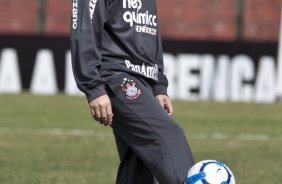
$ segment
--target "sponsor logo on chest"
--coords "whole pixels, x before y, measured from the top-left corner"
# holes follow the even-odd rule
[[[130,27],[135,27],[135,31],[141,33],[145,33],[153,35],[157,35],[157,16],[148,11],[149,10],[142,12],[141,9],[143,5],[143,4],[141,0],[123,0],[123,8],[125,11],[123,15],[123,20],[127,23],[128,23]]]
[[[157,65],[153,66],[148,66],[143,63],[142,65],[136,65],[132,64],[129,60],[125,60],[126,67],[130,70],[131,70],[142,75],[155,80],[158,80],[158,67]]]

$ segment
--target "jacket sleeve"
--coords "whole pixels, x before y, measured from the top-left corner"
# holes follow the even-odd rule
[[[153,89],[154,93],[155,96],[160,95],[167,95],[168,80],[167,79],[166,75],[164,75],[164,71],[163,56],[162,44],[161,37],[159,29],[158,30],[158,47],[157,61],[156,61],[158,68],[158,82],[154,85]]]
[[[101,58],[102,34],[104,23],[106,19],[106,0],[100,0],[96,1],[92,0],[73,0],[72,3],[71,33],[70,37],[71,45],[72,61],[73,71],[76,82],[79,89],[84,92],[89,102],[90,101],[106,93],[104,88],[104,84],[100,77],[99,71],[101,64]]]

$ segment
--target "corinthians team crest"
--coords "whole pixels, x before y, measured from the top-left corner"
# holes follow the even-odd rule
[[[134,81],[127,78],[124,78],[122,83],[121,85],[121,89],[124,93],[125,91],[125,96],[129,101],[133,100],[137,100],[140,95],[142,94],[140,88],[139,90],[136,86],[136,83]]]

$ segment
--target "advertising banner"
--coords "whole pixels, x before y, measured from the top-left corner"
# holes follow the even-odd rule
[[[169,94],[173,99],[190,100],[211,100],[220,101],[243,102],[274,103],[277,99],[277,78],[278,74],[277,51],[278,43],[256,43],[234,42],[219,42],[177,41],[163,40],[164,54],[165,72],[169,80]],[[69,37],[43,36],[0,36],[0,93],[20,93],[23,91],[29,91],[34,94],[53,95],[59,92],[63,92],[69,95],[83,95],[77,88],[72,74],[70,50],[69,49]]]

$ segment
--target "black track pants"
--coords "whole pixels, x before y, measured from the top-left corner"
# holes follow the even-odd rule
[[[112,127],[116,139],[116,143],[121,162],[119,168],[116,183],[119,184],[154,184],[153,175],[158,180],[159,184],[182,184],[187,174],[188,170],[194,163],[191,152],[189,147],[183,130],[167,113],[161,106],[154,96],[152,90],[151,86],[142,79],[138,79],[127,74],[120,74],[106,82],[108,93],[111,99],[114,116]]]

